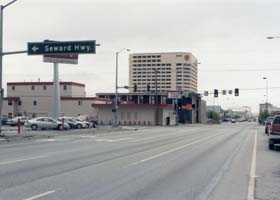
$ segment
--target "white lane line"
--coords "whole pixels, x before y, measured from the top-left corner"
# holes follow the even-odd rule
[[[119,139],[97,139],[94,141],[101,142],[116,142],[120,141],[129,140],[133,138],[121,138]]]
[[[14,160],[13,161],[1,162],[0,165],[13,164],[14,163],[26,161],[38,159],[45,158],[49,156],[38,156],[40,157],[35,157],[22,159]]]
[[[55,192],[55,190],[51,190],[53,191],[50,191],[36,195],[25,199],[23,200],[33,200],[38,199],[42,197],[46,196]]]
[[[257,130],[255,133],[254,141],[254,145],[252,157],[250,173],[249,183],[248,190],[248,195],[247,199],[250,200],[254,200],[255,186],[256,170],[256,157],[257,141]]]
[[[147,158],[141,160],[133,163],[130,165],[136,165],[141,163],[146,162],[151,160],[162,156],[179,150],[195,144],[200,143],[209,139],[210,138],[217,137],[215,136],[220,135],[220,133],[218,134],[212,135],[204,138],[202,139],[197,140],[193,142],[189,143],[186,144],[175,148],[161,153]]]
[[[59,140],[55,139],[51,138],[53,139],[41,139],[35,140],[38,142],[52,142],[57,141]]]
[[[82,138],[96,138],[96,136],[87,136],[83,135],[85,136],[79,136]]]

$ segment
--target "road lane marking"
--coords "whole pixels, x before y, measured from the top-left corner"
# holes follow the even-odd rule
[[[25,199],[23,200],[33,200],[38,199],[42,197],[46,196],[55,192],[55,190],[51,190],[53,191],[50,191],[36,195]]]
[[[79,136],[82,138],[96,138],[96,136],[87,136],[83,135],[85,136]]]
[[[254,200],[255,186],[256,170],[256,157],[257,141],[257,130],[255,133],[254,141],[254,145],[252,157],[250,173],[249,182],[248,191],[248,195],[247,199],[250,200]]]
[[[48,139],[41,139],[35,140],[38,142],[50,142],[59,141],[56,139],[50,138]]]
[[[0,165],[13,164],[14,163],[26,161],[38,159],[45,158],[49,156],[38,156],[40,157],[35,157],[29,158],[21,159],[10,161],[0,163]]]
[[[193,142],[189,143],[186,144],[175,148],[161,153],[147,158],[141,160],[133,163],[130,165],[135,165],[145,162],[155,159],[162,156],[179,150],[195,144],[200,143],[204,141],[209,139],[210,138],[216,137],[217,135],[221,135],[221,133],[213,135],[212,135],[202,139],[197,140]]]
[[[120,141],[129,140],[133,138],[121,138],[119,139],[97,139],[94,141],[101,142],[116,142]]]
[[[197,200],[204,200],[209,199],[210,196],[213,192],[217,186],[221,181],[224,177],[227,172],[229,172],[231,165],[237,155],[244,144],[243,145],[242,141],[247,142],[248,138],[248,134],[246,137],[247,138],[242,138],[242,140],[237,146],[234,150],[229,156],[226,160],[225,162],[219,170],[217,174],[213,177],[207,186],[200,194],[196,199]]]

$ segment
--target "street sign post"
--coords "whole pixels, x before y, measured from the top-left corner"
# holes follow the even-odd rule
[[[46,42],[31,42],[27,43],[28,55],[48,55],[69,54],[95,54],[96,52],[96,42],[95,40],[92,40],[88,41],[76,41]]]

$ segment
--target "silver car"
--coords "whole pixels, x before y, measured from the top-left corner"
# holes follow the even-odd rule
[[[24,125],[25,123],[28,119],[28,117],[24,116],[18,116],[12,119],[10,119],[7,121],[7,125],[14,126],[18,125],[18,120],[20,120],[21,125]]]
[[[62,124],[62,122],[61,122],[49,117],[39,117],[27,121],[25,125],[33,130],[37,130],[38,128],[43,129],[55,129],[59,130],[68,129],[71,127],[67,124]]]

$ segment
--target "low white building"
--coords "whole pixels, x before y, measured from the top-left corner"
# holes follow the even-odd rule
[[[159,125],[163,126],[170,125],[175,125],[175,119],[174,108],[172,105],[162,104],[120,104],[117,114],[118,118],[118,124],[123,125],[140,125],[144,126],[155,125]],[[114,122],[114,113],[112,112],[113,104],[93,104],[97,112],[98,119],[98,123],[102,125],[112,125]]]
[[[4,100],[3,105],[3,114],[11,117],[23,115],[28,116],[32,118],[40,116],[52,116],[53,92],[53,82],[8,82],[7,85],[7,96]],[[111,100],[104,99],[92,97],[86,97],[85,89],[85,85],[80,83],[72,82],[60,82],[61,106],[61,116],[77,116],[82,114],[91,115],[95,115],[96,113],[95,108],[91,105],[96,103],[100,104],[108,102],[111,102]]]

